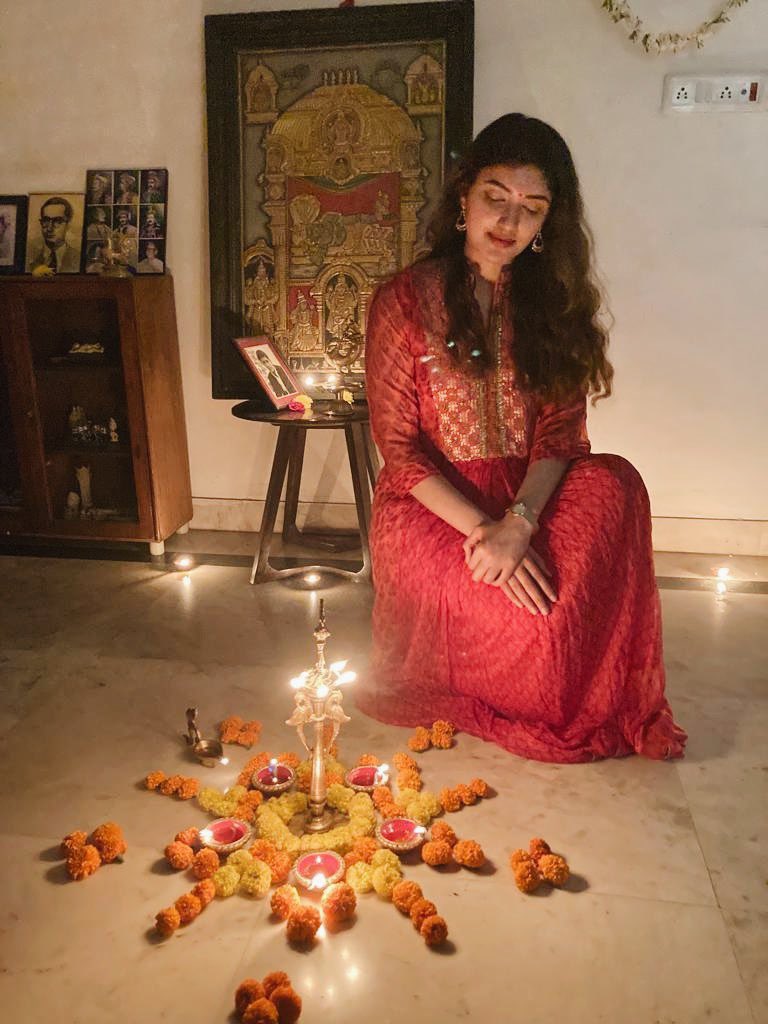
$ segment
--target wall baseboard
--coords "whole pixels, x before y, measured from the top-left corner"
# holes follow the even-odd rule
[[[768,556],[768,521],[752,520],[730,520],[666,517],[653,517],[653,544],[656,551]],[[264,499],[238,499],[194,498],[192,528],[197,529],[244,532],[258,532],[265,504]],[[318,529],[329,527],[353,529],[357,526],[356,509],[352,503],[328,502],[324,503],[300,501],[297,514],[297,526],[301,529],[308,527]],[[281,502],[276,528],[281,530],[283,506]]]

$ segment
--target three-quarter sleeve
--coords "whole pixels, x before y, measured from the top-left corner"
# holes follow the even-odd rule
[[[369,313],[366,340],[366,390],[370,412],[372,435],[382,454],[389,487],[396,494],[405,497],[417,483],[430,476],[438,474],[438,470],[425,453],[420,441],[420,417],[414,360],[409,343],[412,324],[400,296],[401,282],[397,278],[378,289]]]
[[[586,426],[586,396],[580,393],[573,400],[563,403],[543,403],[538,411],[529,463],[548,458],[569,460],[590,454],[590,446]]]

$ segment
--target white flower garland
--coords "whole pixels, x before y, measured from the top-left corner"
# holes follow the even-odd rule
[[[715,28],[730,21],[729,12],[746,4],[749,0],[728,0],[716,16],[703,22],[695,31],[685,34],[670,32],[656,34],[645,32],[642,19],[636,16],[626,0],[602,0],[602,6],[614,22],[622,24],[628,32],[629,40],[640,44],[647,53],[653,52],[658,54],[669,51],[676,53],[693,43],[700,49],[704,46],[705,40],[714,33]]]

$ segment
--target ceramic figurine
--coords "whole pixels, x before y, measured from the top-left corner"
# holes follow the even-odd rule
[[[91,474],[89,466],[84,465],[75,468],[75,473],[81,497],[81,514],[87,514],[93,505],[91,494]]]

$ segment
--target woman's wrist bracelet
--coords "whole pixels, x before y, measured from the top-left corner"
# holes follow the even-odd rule
[[[522,501],[518,501],[506,510],[505,515],[510,515],[520,517],[526,520],[533,527],[533,533],[537,532],[539,528],[538,519],[532,510]]]

